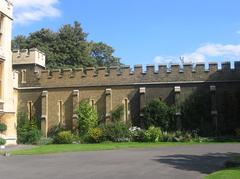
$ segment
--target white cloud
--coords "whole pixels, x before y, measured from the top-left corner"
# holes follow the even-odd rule
[[[160,64],[160,63],[167,64],[172,63],[176,61],[175,57],[176,58],[177,57],[169,56],[156,56],[153,61],[155,62],[153,63]]]
[[[179,58],[180,56],[183,57],[184,57],[184,62],[187,63],[206,62],[210,57],[217,58],[226,59],[239,60],[240,56],[240,44],[225,44],[227,45],[219,44],[206,44],[201,46],[194,51],[189,53],[186,53],[179,55],[179,57],[172,57],[173,61],[169,61],[173,63],[177,63],[180,61]],[[154,62],[157,63],[170,63],[165,59],[168,59],[168,57],[161,56],[157,56],[154,58]]]
[[[13,0],[14,8],[14,22],[17,24],[28,24],[34,21],[39,21],[43,19],[43,18],[52,17],[59,17],[61,13],[60,14],[60,10],[56,8],[56,4],[60,1],[58,0]]]

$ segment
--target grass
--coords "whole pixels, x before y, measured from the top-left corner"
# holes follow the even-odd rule
[[[211,174],[205,177],[204,179],[239,179],[240,177],[240,167],[235,167],[237,168],[230,168],[218,171]]]
[[[227,168],[213,173],[205,177],[204,179],[240,179],[240,166],[236,165],[236,167],[231,168]],[[233,158],[229,161],[233,162],[240,163],[240,156],[233,156]]]
[[[150,143],[143,143],[131,142],[128,142],[124,143],[110,143],[90,144],[58,144],[42,145],[27,149],[16,150],[11,152],[12,155],[26,155],[47,154],[54,153],[71,152],[88,151],[109,150],[119,149],[130,148],[148,148],[157,147],[172,146],[187,145],[198,144],[200,143],[190,142],[170,142]]]

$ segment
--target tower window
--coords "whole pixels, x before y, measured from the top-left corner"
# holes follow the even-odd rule
[[[26,83],[26,69],[22,69],[21,72],[21,83]]]

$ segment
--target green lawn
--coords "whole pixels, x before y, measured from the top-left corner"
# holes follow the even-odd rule
[[[240,167],[236,167],[238,168],[232,168],[226,169],[219,171],[213,173],[205,177],[204,179],[240,179]]]
[[[213,173],[205,177],[205,179],[240,179],[240,165],[239,167],[229,168],[224,169]],[[233,156],[231,160],[230,158],[230,161],[239,163],[240,161],[240,156]]]
[[[16,150],[11,152],[12,155],[28,155],[43,154],[56,153],[69,152],[88,151],[107,150],[119,149],[128,148],[144,148],[157,147],[172,146],[187,145],[198,144],[200,143],[189,142],[185,143],[177,142],[170,142],[150,143],[143,143],[131,142],[127,142],[125,143],[110,143],[90,144],[59,144],[43,145],[34,147],[30,149]]]

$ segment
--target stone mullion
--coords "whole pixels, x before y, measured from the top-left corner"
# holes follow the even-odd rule
[[[180,99],[181,87],[179,86],[175,86],[174,89],[174,98],[175,110],[176,108],[175,114],[176,126],[177,130],[181,130],[182,128],[181,113],[180,105],[181,101]]]
[[[79,90],[73,90],[72,95],[72,103],[73,101],[72,107],[73,105],[72,111],[73,109],[72,114],[72,129],[75,130],[76,130],[77,126],[77,117],[76,110],[79,104]]]
[[[105,98],[106,104],[106,108],[105,113],[106,111],[105,118],[105,122],[109,122],[111,119],[112,104],[112,92],[111,88],[107,88],[105,91],[105,96],[106,94]]]
[[[145,95],[146,91],[146,88],[144,87],[140,87],[139,89],[140,107],[139,105],[140,117],[139,115],[140,119],[140,123],[142,124],[139,124],[143,127],[144,127],[143,124],[144,126],[143,119],[144,116],[143,115],[143,110],[146,104],[145,105],[146,101],[146,93]]]

